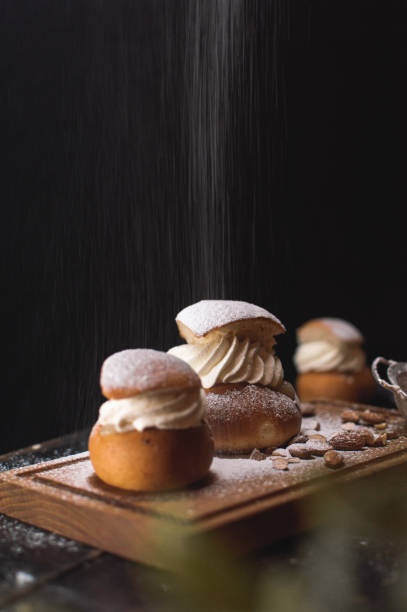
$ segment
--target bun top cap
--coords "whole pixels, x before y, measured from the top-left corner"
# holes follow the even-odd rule
[[[187,363],[176,357],[163,352],[151,349],[127,349],[113,354],[104,361],[101,371],[100,381],[102,392],[108,399],[120,399],[134,396],[144,392],[163,390],[186,390],[199,389],[201,385],[200,378]]]
[[[278,318],[266,310],[256,305],[241,301],[221,300],[203,300],[181,310],[177,315],[176,320],[180,334],[189,344],[207,342],[213,334],[232,334],[242,338],[248,338],[254,341],[258,341],[266,348],[271,348],[275,343],[274,336],[286,332],[285,328]]]
[[[361,345],[364,339],[360,331],[352,324],[342,319],[336,318],[319,318],[308,321],[297,329],[297,338],[299,343],[310,342],[321,340],[331,340],[348,344]]]

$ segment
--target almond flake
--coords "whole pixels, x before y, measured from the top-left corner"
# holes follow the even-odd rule
[[[371,410],[366,410],[361,413],[361,417],[364,422],[371,424],[377,424],[383,422],[383,415],[378,413]]]
[[[289,454],[287,449],[283,448],[278,448],[272,451],[272,456],[274,456],[287,457]]]
[[[251,453],[249,458],[253,460],[260,461],[266,459],[266,454],[263,453],[256,448],[251,452]]]
[[[349,421],[355,423],[359,422],[360,414],[354,410],[348,409],[344,409],[341,414],[341,418],[345,421]]]
[[[289,446],[288,445],[288,450],[293,457],[297,457],[301,459],[309,459],[312,457],[311,452],[307,445],[305,444],[300,444],[296,443],[298,444],[293,444]]]
[[[326,442],[327,441],[326,437],[321,434],[320,434],[314,433],[316,434],[311,434],[309,437],[309,441],[312,441],[317,440],[322,442]]]
[[[288,470],[288,460],[283,458],[276,458],[275,460],[274,458],[272,464],[274,469],[281,470],[281,471],[286,470]]]
[[[332,468],[336,468],[342,466],[344,462],[343,455],[342,455],[338,452],[334,450],[329,450],[331,451],[326,452],[324,456],[324,461],[327,467]]]

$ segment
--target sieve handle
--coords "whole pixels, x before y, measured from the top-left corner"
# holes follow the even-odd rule
[[[398,363],[392,360],[388,360],[380,356],[373,361],[371,366],[371,370],[374,377],[377,382],[382,386],[392,392],[402,396],[406,398],[406,395],[401,389],[398,385],[394,385],[381,378],[379,374],[378,369],[379,364],[383,364],[389,367]]]

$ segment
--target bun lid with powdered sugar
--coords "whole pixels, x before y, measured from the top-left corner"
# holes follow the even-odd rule
[[[359,345],[363,343],[364,339],[360,331],[352,324],[342,319],[325,317],[326,318],[316,318],[308,321],[297,329],[297,338],[300,343],[308,342],[312,342],[320,340],[330,340],[343,343]]]
[[[178,390],[199,389],[201,385],[200,379],[187,363],[177,357],[152,349],[127,349],[111,355],[104,361],[101,372],[100,382],[103,395],[110,399],[118,399],[131,397],[143,393],[161,390]]]
[[[180,334],[188,343],[198,343],[207,342],[211,336],[218,334],[226,335],[231,334],[260,342],[266,348],[271,348],[275,343],[274,336],[286,332],[285,328],[279,319],[265,309],[253,304],[241,301],[223,300],[203,300],[187,307],[179,312],[176,319]]]

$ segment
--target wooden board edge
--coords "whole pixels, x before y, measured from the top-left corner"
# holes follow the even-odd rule
[[[0,474],[0,487],[10,485],[32,491],[48,500],[54,498],[56,504],[62,498],[69,496],[69,505],[88,508],[89,504],[100,512],[106,512],[107,506],[110,514],[126,515],[134,520],[151,521],[162,525],[166,523],[181,526],[187,534],[215,529],[232,521],[240,520],[250,515],[270,510],[277,505],[299,501],[319,491],[381,471],[407,462],[407,450],[403,449],[387,455],[373,459],[365,464],[360,464],[328,473],[317,478],[311,482],[295,485],[284,491],[273,492],[260,497],[254,498],[200,518],[181,521],[170,515],[149,510],[142,506],[131,507],[107,502],[101,498],[75,490],[56,485],[40,479],[35,478],[35,473],[43,471],[44,464],[37,464],[33,470],[21,468]],[[70,457],[66,457],[61,460],[52,461],[51,469],[70,463]],[[4,511],[4,502],[0,499],[0,510],[7,514],[7,507]],[[88,459],[87,453],[82,453],[78,460]],[[34,474],[34,478],[28,478]]]
[[[160,561],[159,542],[166,534],[170,534],[172,539],[184,539],[191,536],[192,531],[178,526],[173,523],[142,514],[135,516],[133,512],[127,511],[120,508],[106,515],[105,506],[97,502],[90,504],[77,498],[74,504],[64,507],[63,501],[51,495],[46,495],[41,489],[26,488],[11,480],[0,482],[0,511],[8,516],[63,536],[132,560],[163,568]]]
[[[179,550],[193,545],[194,538],[209,537],[215,548],[219,546],[226,547],[230,554],[240,555],[265,546],[282,537],[298,532],[310,527],[309,517],[301,512],[301,506],[294,501],[241,517],[231,523],[224,525],[217,525],[215,529],[199,529],[189,530],[182,526],[158,520],[136,522],[134,515],[126,516],[121,512],[106,516],[105,511],[95,507],[72,505],[65,513],[61,512],[61,503],[53,498],[45,499],[43,493],[22,487],[10,481],[0,483],[1,510],[8,516],[91,546],[131,560],[171,571],[173,562],[172,549]]]
[[[381,458],[377,458],[366,464],[359,464],[348,469],[339,470],[320,477],[306,484],[302,483],[292,487],[282,493],[274,494],[251,500],[244,505],[231,508],[215,515],[199,520],[199,528],[203,530],[215,529],[233,521],[243,519],[250,515],[254,515],[282,504],[289,504],[295,502],[301,503],[306,499],[339,486],[375,475],[385,470],[397,467],[407,463],[407,451],[405,449]]]

